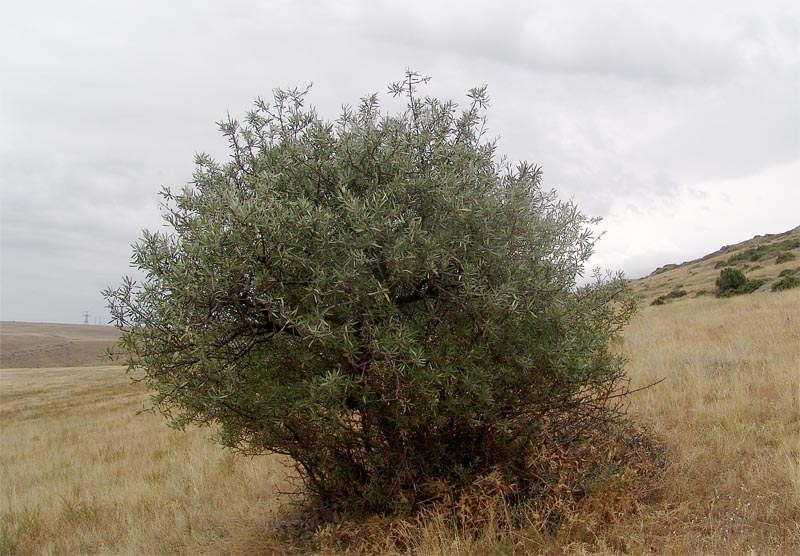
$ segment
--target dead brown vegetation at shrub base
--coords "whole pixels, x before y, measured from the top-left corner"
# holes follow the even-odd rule
[[[664,470],[663,448],[653,442],[652,434],[626,420],[613,419],[604,427],[590,427],[578,437],[567,426],[572,420],[566,419],[561,422],[553,421],[530,454],[527,471],[536,487],[523,496],[519,485],[508,482],[499,469],[480,478],[467,489],[458,489],[441,481],[427,485],[427,491],[435,493],[414,516],[402,518],[373,515],[357,517],[327,516],[327,520],[315,522],[307,516],[314,515],[314,509],[307,509],[296,516],[292,527],[284,528],[284,539],[288,544],[302,539],[302,544],[322,553],[371,554],[428,554],[432,536],[447,538],[461,547],[471,547],[467,553],[481,553],[483,547],[491,553],[529,554],[533,551],[549,553],[566,541],[595,543],[598,534],[657,498]],[[623,535],[604,540],[622,548],[626,544]],[[568,443],[563,442],[565,434],[575,437]]]

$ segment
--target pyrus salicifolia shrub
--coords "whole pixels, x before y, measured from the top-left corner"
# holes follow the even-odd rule
[[[304,105],[306,91],[275,91],[273,103],[260,100],[242,123],[230,119],[219,126],[231,145],[231,160],[222,164],[200,154],[192,183],[178,192],[163,190],[163,213],[168,232],[146,232],[134,247],[133,264],[146,274],[140,285],[127,278],[119,288],[105,291],[131,368],[142,368],[156,403],[177,426],[193,423],[217,424],[222,444],[247,453],[275,452],[292,456],[311,494],[324,505],[380,511],[408,511],[428,496],[428,486],[439,480],[458,487],[497,469],[526,489],[526,459],[544,433],[568,444],[596,420],[603,420],[623,377],[622,360],[608,347],[634,309],[622,276],[598,277],[587,286],[575,286],[595,243],[589,220],[574,205],[541,188],[541,170],[524,162],[513,167],[496,156],[495,143],[484,138],[485,88],[470,90],[468,106],[460,112],[453,102],[417,96],[418,77],[411,73],[390,91],[407,99],[407,109],[396,115],[383,115],[375,95],[328,123]]]

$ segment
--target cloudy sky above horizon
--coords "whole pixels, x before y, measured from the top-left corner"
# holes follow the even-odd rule
[[[603,236],[591,265],[625,271],[630,278],[645,275],[661,264],[689,260],[758,234],[783,232],[800,224],[800,6],[796,1],[519,1],[254,1],[109,1],[3,0],[0,13],[0,320],[82,322],[86,310],[92,322],[108,322],[101,290],[129,274],[130,246],[145,228],[161,228],[157,195],[162,185],[179,188],[191,179],[194,154],[202,151],[224,160],[228,152],[215,124],[229,114],[242,117],[257,96],[269,96],[272,89],[314,83],[309,99],[326,119],[335,119],[341,106],[377,91],[388,103],[387,86],[409,68],[433,77],[425,93],[464,102],[467,89],[487,83],[492,101],[487,123],[501,153],[543,166],[545,185],[574,200],[585,213],[602,217]]]

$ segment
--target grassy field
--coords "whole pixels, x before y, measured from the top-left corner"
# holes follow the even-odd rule
[[[666,377],[666,381],[635,396],[631,412],[648,423],[667,442],[670,465],[661,503],[641,515],[641,538],[656,547],[656,553],[773,554],[800,554],[800,290],[781,293],[757,294],[722,300],[706,297],[668,306],[647,308],[625,331],[625,348],[630,358],[630,372],[635,386]]]
[[[329,554],[349,552],[432,555],[547,554],[726,554],[759,555],[800,554],[800,289],[722,299],[705,296],[647,308],[625,329],[624,342],[633,387],[666,380],[634,396],[629,413],[650,426],[666,447],[668,466],[660,493],[646,503],[624,508],[617,497],[599,494],[566,519],[559,531],[538,530],[535,515],[528,516],[530,527],[511,531],[489,523],[480,535],[455,531],[437,514],[414,522],[378,520],[353,531],[322,531],[313,548],[285,532],[292,519],[291,470],[278,457],[245,458],[229,454],[212,443],[209,430],[172,431],[158,415],[136,412],[146,406],[146,392],[115,367],[0,369],[0,484],[0,554],[194,555]],[[362,542],[341,544],[348,535]]]
[[[119,333],[117,329],[111,326],[54,324],[18,322],[0,322],[0,368],[28,368],[94,366],[100,366],[108,363],[103,361],[102,354],[107,347],[116,343]]]

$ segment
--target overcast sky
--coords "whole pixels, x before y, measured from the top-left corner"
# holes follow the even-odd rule
[[[685,261],[757,234],[782,232],[800,224],[800,3],[793,1],[519,1],[299,1],[1,0],[0,7],[0,215],[2,219],[0,320],[82,322],[82,311],[89,311],[91,322],[108,322],[101,290],[129,273],[130,247],[144,228],[159,229],[158,192],[162,185],[178,188],[190,181],[195,151],[226,159],[227,151],[215,124],[227,115],[243,116],[256,96],[268,96],[273,88],[314,84],[309,98],[323,116],[334,120],[341,106],[372,92],[382,93],[409,68],[433,77],[426,93],[463,102],[468,88],[487,83],[492,102],[487,121],[502,153],[543,166],[545,186],[576,202],[586,213],[602,217],[605,235],[591,264],[641,277],[664,263]]]

